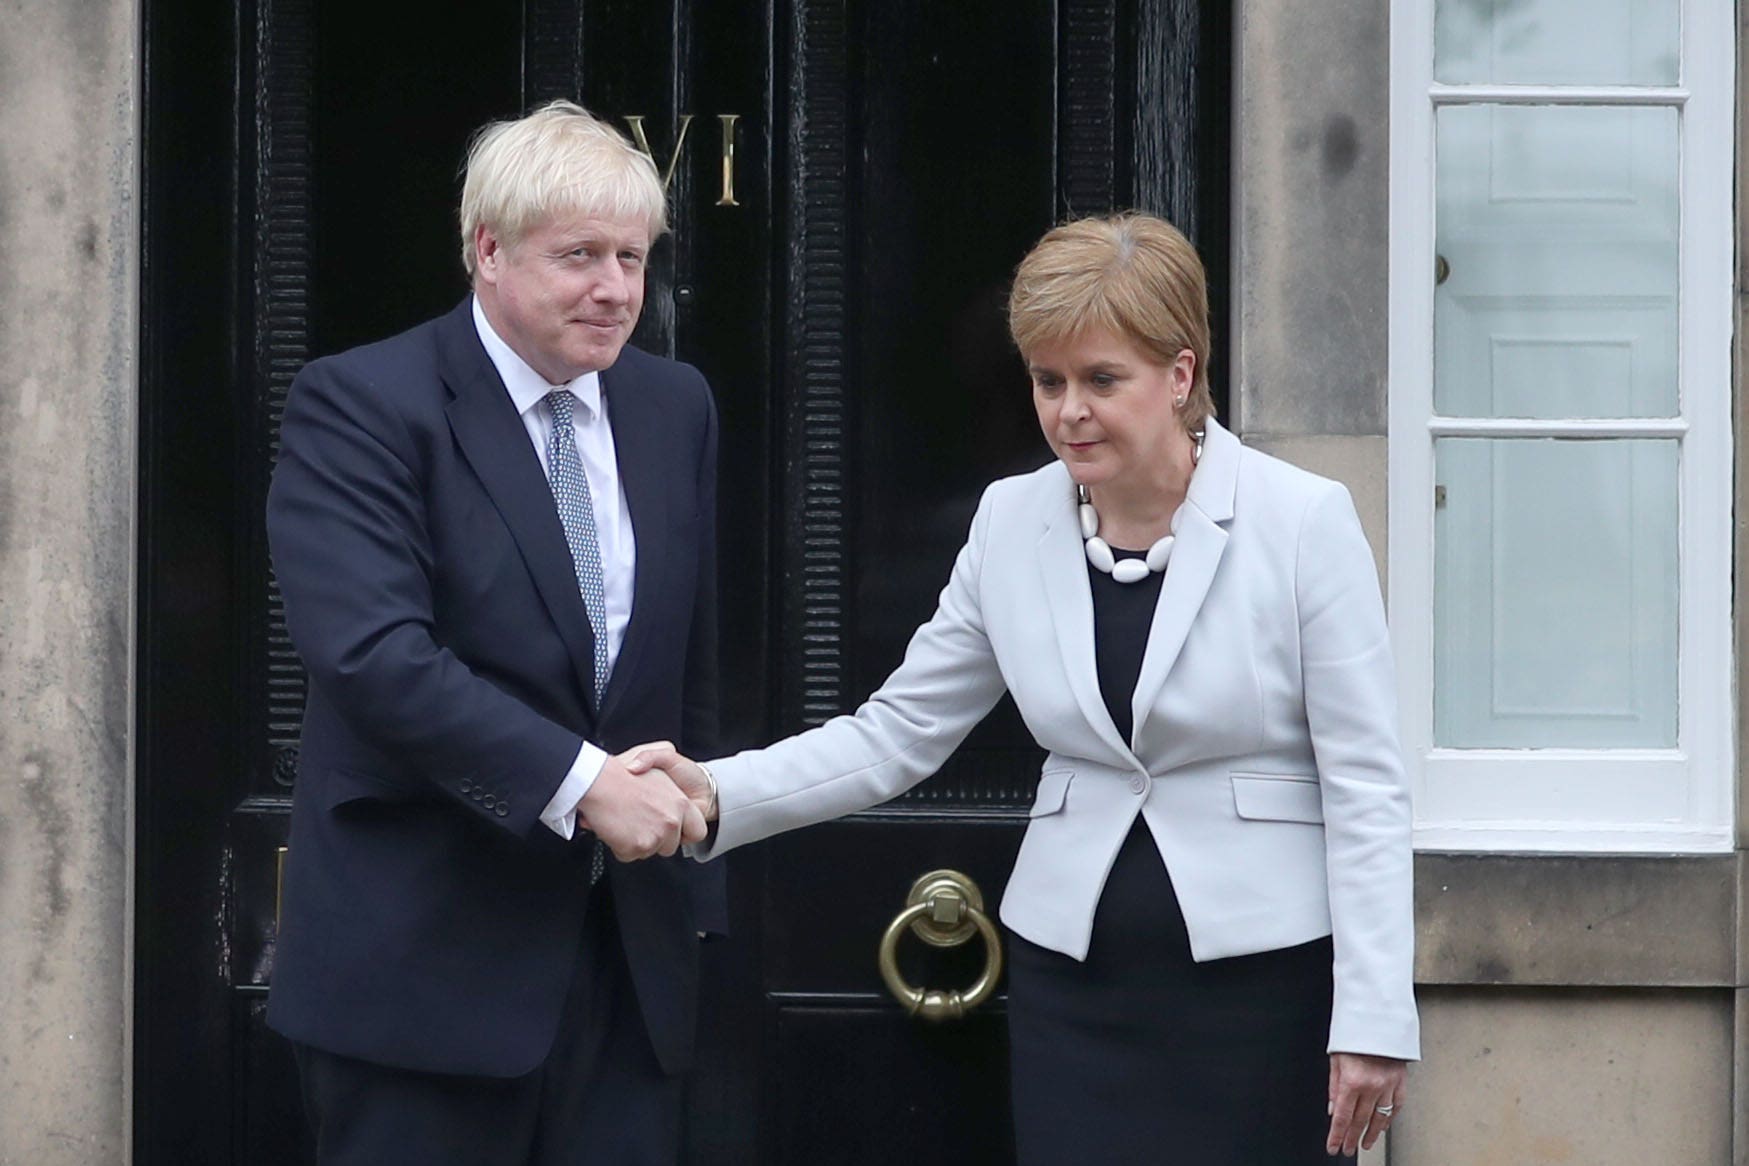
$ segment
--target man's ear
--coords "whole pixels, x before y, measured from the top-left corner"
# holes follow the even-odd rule
[[[501,240],[487,225],[481,224],[476,227],[473,240],[476,275],[487,282],[495,284],[497,280],[498,268],[503,258],[504,250]]]

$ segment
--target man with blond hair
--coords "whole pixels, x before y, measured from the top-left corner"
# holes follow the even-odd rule
[[[293,1042],[321,1164],[672,1163],[678,1157],[680,1077],[692,1055],[700,934],[723,929],[722,884],[675,853],[705,833],[699,811],[659,773],[634,778],[616,753],[657,738],[707,756],[716,742],[715,406],[698,371],[626,345],[643,303],[645,262],[666,221],[662,185],[648,157],[578,106],[556,101],[520,119],[486,126],[469,151],[461,210],[462,254],[473,292],[449,313],[393,338],[311,363],[293,383],[268,508],[268,532],[291,635],[310,677],[268,1022]]]

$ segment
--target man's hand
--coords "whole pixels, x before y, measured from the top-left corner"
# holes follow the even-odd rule
[[[682,790],[662,774],[634,773],[626,766],[629,753],[609,758],[577,809],[578,825],[595,833],[622,863],[655,855],[672,856],[682,843],[701,841],[709,831],[699,809]]]
[[[647,744],[627,751],[622,757],[629,757],[628,767],[633,774],[645,774],[655,769],[665,773],[674,786],[684,793],[701,816],[707,822],[715,819],[717,811],[715,787],[702,767],[677,751],[671,742],[662,741]]]

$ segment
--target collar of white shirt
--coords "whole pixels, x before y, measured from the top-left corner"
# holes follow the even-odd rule
[[[498,372],[519,414],[525,414],[556,389],[568,389],[577,400],[582,410],[579,420],[593,420],[599,415],[601,407],[600,375],[595,371],[586,372],[564,385],[551,385],[519,356],[493,329],[484,312],[477,297],[472,298],[472,315],[476,330],[489,358]]]

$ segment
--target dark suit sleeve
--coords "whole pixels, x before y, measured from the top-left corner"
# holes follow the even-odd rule
[[[701,377],[700,386],[705,416],[702,445],[698,458],[698,502],[699,570],[684,682],[681,752],[693,758],[704,758],[719,755],[719,644],[718,640],[717,513],[718,420],[714,399]],[[709,934],[727,935],[728,925],[725,863],[702,864],[687,862],[689,887],[698,929]]]
[[[526,836],[576,757],[582,740],[475,674],[436,638],[432,582],[433,552],[409,428],[385,393],[337,359],[307,366],[292,386],[282,426],[282,450],[267,501],[267,529],[290,634],[313,683],[332,701],[351,733],[395,760],[401,773],[432,781],[493,824]],[[462,792],[479,786],[497,792],[491,812]]]

